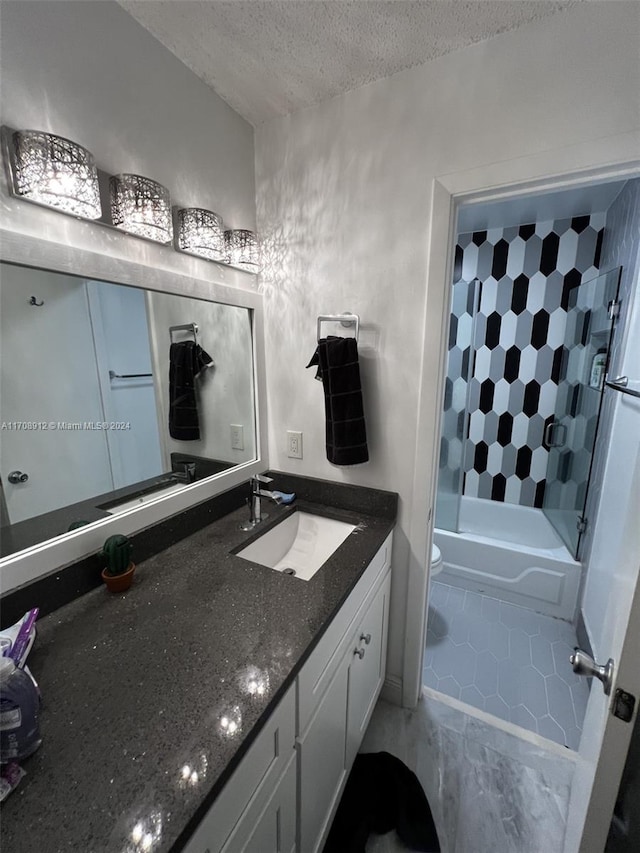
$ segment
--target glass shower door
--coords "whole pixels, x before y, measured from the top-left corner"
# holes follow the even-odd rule
[[[562,298],[566,301],[567,317],[555,412],[545,425],[544,444],[549,453],[543,511],[572,554],[577,559],[581,536],[585,526],[584,515],[607,366],[616,313],[609,308],[617,299],[621,268],[617,268],[566,291]]]
[[[453,288],[448,347],[448,357],[441,427],[441,438],[435,521],[436,528],[457,532],[464,473],[464,452],[467,433],[468,409],[467,405],[469,381],[473,368],[473,347],[474,327],[480,287],[477,278],[470,282],[460,279],[453,284]]]

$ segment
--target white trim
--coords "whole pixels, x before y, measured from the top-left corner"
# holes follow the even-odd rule
[[[383,699],[388,702],[397,706],[402,706],[402,680],[394,676],[387,676],[383,684],[379,698]]]
[[[267,434],[263,299],[261,293],[238,289],[216,282],[208,281],[9,231],[0,228],[0,257],[6,262],[52,270],[57,272],[198,298],[248,308],[252,310],[256,425],[256,459],[187,486],[183,489],[135,508],[34,546],[0,560],[0,579],[3,593],[48,574],[99,550],[106,537],[115,532],[132,534],[247,481],[250,476],[269,469]]]
[[[457,208],[462,202],[489,201],[543,190],[577,186],[599,181],[624,179],[636,175],[640,169],[640,132],[631,132],[602,138],[563,148],[441,176],[433,180],[427,271],[422,357],[419,382],[418,415],[413,489],[409,520],[410,557],[408,571],[405,638],[403,668],[403,706],[414,708],[420,696],[426,624],[428,574],[437,472],[442,391],[446,361],[445,353],[453,246]],[[434,400],[433,393],[434,384],[438,389]]]

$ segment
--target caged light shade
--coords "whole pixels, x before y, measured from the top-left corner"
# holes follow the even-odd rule
[[[223,262],[228,262],[228,253],[225,244],[223,220],[219,215],[209,210],[198,208],[186,208],[178,210],[178,248],[182,251],[214,261]]]
[[[258,273],[260,270],[260,263],[259,248],[257,238],[254,232],[242,229],[224,231],[228,257],[228,261],[231,265],[252,273]]]
[[[110,177],[111,216],[114,225],[128,233],[164,244],[171,243],[173,231],[170,194],[166,188],[157,182],[143,176],[132,174],[120,174]]]
[[[41,131],[25,130],[13,132],[9,145],[9,155],[15,193],[37,203],[86,219],[99,219],[102,214],[100,199],[97,168],[92,153],[69,139]]]

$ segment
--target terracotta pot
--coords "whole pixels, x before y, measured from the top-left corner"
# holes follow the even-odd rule
[[[131,562],[128,569],[124,573],[117,575],[109,575],[104,568],[102,571],[101,576],[109,591],[116,593],[122,592],[128,589],[131,585],[135,569],[135,564]]]

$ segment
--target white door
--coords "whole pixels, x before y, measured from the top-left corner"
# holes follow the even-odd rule
[[[610,446],[604,475],[600,505],[589,570],[606,574],[608,581],[607,591],[599,600],[603,618],[595,652],[598,664],[605,664],[610,656],[615,662],[614,684],[608,698],[596,678],[592,683],[569,808],[565,853],[603,853],[640,697],[640,587],[638,581],[640,563],[640,400],[609,389],[604,393],[616,394],[613,435],[620,437]],[[634,719],[626,723],[614,715],[617,689],[635,697]],[[633,364],[626,364],[630,376],[635,376]],[[624,509],[620,511],[620,496],[625,496]]]
[[[46,271],[3,264],[1,288],[1,399],[0,470],[10,523],[14,523],[114,490],[105,430],[91,429],[86,425],[105,421],[97,382],[95,358],[85,285],[81,279]],[[9,475],[18,470],[29,477],[26,481],[14,483]],[[43,305],[30,305],[31,295]]]

